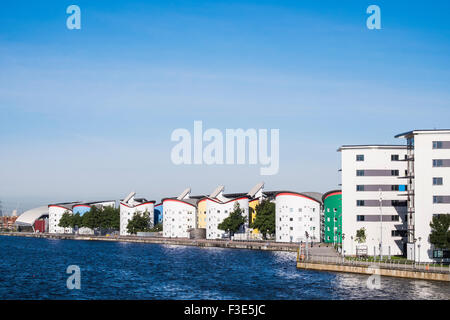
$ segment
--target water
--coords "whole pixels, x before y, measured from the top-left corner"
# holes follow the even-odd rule
[[[0,299],[450,299],[450,286],[446,283],[381,277],[381,290],[371,290],[366,287],[367,276],[361,275],[297,270],[295,266],[296,253],[256,251],[218,248],[206,248],[115,242],[61,240],[0,236],[1,260]],[[68,290],[66,286],[67,277],[66,270],[69,265],[78,265],[81,270],[81,290]]]

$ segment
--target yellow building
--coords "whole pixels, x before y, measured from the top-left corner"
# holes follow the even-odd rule
[[[253,223],[256,217],[256,207],[259,203],[259,199],[254,199],[249,201],[249,209],[251,212],[251,221],[249,222]],[[252,232],[253,235],[259,234],[259,233],[258,229],[254,228]]]
[[[197,205],[197,228],[206,228],[206,198],[204,198],[199,201]]]

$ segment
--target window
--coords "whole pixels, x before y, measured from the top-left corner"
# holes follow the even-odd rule
[[[391,175],[394,176],[399,176],[399,170],[391,170]]]
[[[433,141],[433,149],[442,149],[442,141]]]
[[[391,200],[391,205],[395,207],[404,206],[408,205],[407,204],[407,201],[403,200]]]
[[[441,177],[433,177],[433,185],[443,185],[443,178]]]
[[[399,161],[399,155],[397,154],[392,154],[391,157],[391,161]]]
[[[391,232],[391,236],[394,237],[405,237],[407,233],[406,234],[406,230],[392,230]]]
[[[391,185],[391,191],[399,191],[399,185]]]
[[[293,218],[290,218],[290,221],[293,221]],[[273,220],[272,219],[272,221],[273,221]]]
[[[364,200],[357,200],[357,206],[364,206]]]
[[[391,221],[399,221],[399,216],[397,215],[392,215],[391,217]]]
[[[333,212],[337,213],[335,212],[337,212],[337,208],[333,208]]]
[[[356,187],[356,191],[364,191],[364,185],[357,185]]]
[[[433,159],[433,167],[441,167],[443,166],[443,162],[442,159]]]
[[[364,155],[356,155],[356,161],[364,161]]]
[[[364,170],[357,170],[356,173],[357,176],[364,176]]]
[[[444,200],[442,196],[433,196],[433,203],[444,203],[443,199]]]
[[[357,221],[365,221],[365,216],[363,215],[357,215]]]

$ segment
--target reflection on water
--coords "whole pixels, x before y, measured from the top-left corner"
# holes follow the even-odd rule
[[[286,252],[271,252],[218,248],[207,248],[115,242],[60,240],[56,242],[51,240],[0,236],[0,245],[2,249],[2,257],[0,265],[3,271],[0,281],[0,298],[5,299],[450,299],[450,290],[447,283],[381,277],[381,290],[369,290],[366,284],[368,277],[364,275],[297,270],[295,266],[296,253]],[[79,265],[81,269],[81,290],[69,291],[66,287],[66,267],[72,264]]]

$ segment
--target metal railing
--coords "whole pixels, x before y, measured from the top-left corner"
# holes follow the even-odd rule
[[[348,259],[341,256],[306,256],[298,255],[297,262],[317,263],[324,264],[329,264],[361,267],[376,266],[381,269],[386,269],[408,271],[413,271],[437,273],[441,273],[450,274],[450,264],[421,262],[421,263],[405,260],[396,260],[378,261],[367,258],[368,259],[360,258],[352,258]]]

